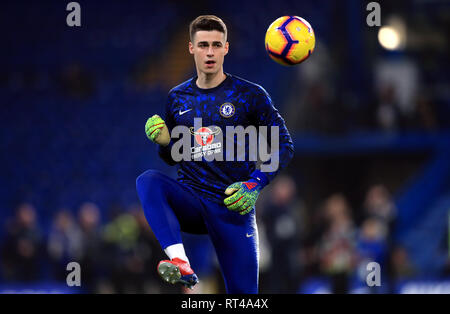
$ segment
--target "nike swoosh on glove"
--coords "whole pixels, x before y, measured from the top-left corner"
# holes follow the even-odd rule
[[[253,209],[262,187],[256,180],[250,179],[249,181],[243,182],[237,182],[232,184],[225,189],[225,194],[230,196],[224,199],[224,203],[226,207],[230,210],[235,211],[240,213],[238,214],[244,215],[248,213]]]

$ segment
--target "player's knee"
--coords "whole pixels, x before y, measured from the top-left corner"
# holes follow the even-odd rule
[[[147,170],[139,176],[136,180],[136,187],[138,191],[140,190],[157,189],[162,185],[163,177],[162,179],[163,174],[158,171],[152,170]]]

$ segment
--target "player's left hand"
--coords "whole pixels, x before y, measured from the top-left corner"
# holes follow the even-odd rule
[[[259,195],[260,191],[262,188],[260,184],[256,180],[250,179],[249,181],[243,182],[236,182],[231,185],[225,190],[225,194],[230,196],[224,199],[224,203],[226,207],[230,210],[238,212],[242,215],[249,213],[253,208]]]

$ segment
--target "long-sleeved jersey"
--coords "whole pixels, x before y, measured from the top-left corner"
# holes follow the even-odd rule
[[[173,154],[180,152],[180,145],[174,144],[178,141],[173,136],[169,145],[165,147],[160,146],[159,155],[170,165],[178,165],[178,181],[187,185],[207,199],[223,204],[224,194],[225,189],[231,184],[238,181],[246,181],[252,178],[259,181],[263,187],[267,185],[287,164],[292,158],[294,150],[292,140],[283,119],[273,104],[269,95],[261,86],[230,74],[226,74],[226,79],[216,87],[208,89],[201,89],[196,84],[197,77],[194,77],[172,89],[169,93],[164,120],[170,132],[177,126],[184,126],[185,130],[189,130],[189,146],[181,149],[189,158],[184,158],[180,161],[175,161]],[[238,125],[247,130],[252,126],[259,130],[262,125],[267,127],[267,140],[272,154],[278,154],[278,165],[270,171],[258,169],[252,148],[258,147],[255,138],[249,135],[245,136],[245,140],[229,132],[231,126],[237,130]],[[279,147],[277,151],[273,144],[275,140],[271,138],[271,126],[278,127],[278,136]],[[238,156],[239,147],[244,148],[245,157]],[[270,160],[263,163],[269,164]],[[184,149],[190,149],[187,153]]]

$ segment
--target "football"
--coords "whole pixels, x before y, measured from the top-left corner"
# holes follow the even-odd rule
[[[269,27],[266,33],[265,40],[265,48],[270,57],[276,62],[285,66],[290,66],[298,64],[304,61],[313,53],[315,45],[315,37],[314,32],[310,24],[303,18],[296,16],[284,16],[275,20]]]

